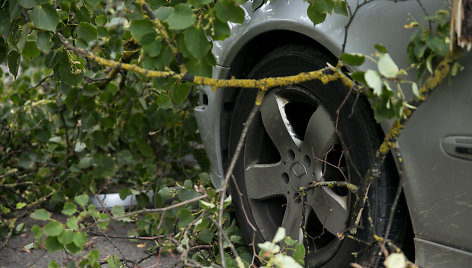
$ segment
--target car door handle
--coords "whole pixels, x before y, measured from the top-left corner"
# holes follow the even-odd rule
[[[472,160],[472,137],[468,136],[448,136],[443,138],[441,142],[441,146],[444,152],[448,155],[457,158]]]

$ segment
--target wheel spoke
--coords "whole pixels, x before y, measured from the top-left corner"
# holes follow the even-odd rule
[[[265,199],[286,194],[286,190],[289,186],[288,181],[288,174],[286,178],[283,174],[282,166],[281,162],[276,164],[258,164],[248,167],[245,172],[245,184],[247,191],[248,197],[252,199]]]
[[[288,198],[287,202],[287,206],[285,212],[282,222],[282,227],[284,227],[286,231],[286,235],[297,241],[301,242],[303,238],[301,227],[302,219],[302,205],[301,200],[295,200]]]
[[[312,207],[320,221],[329,232],[335,235],[344,231],[347,225],[346,222],[348,218],[349,212],[347,208],[347,197],[338,195],[331,189],[327,187],[323,187],[321,188],[317,188],[311,193],[307,196],[308,200],[308,204]]]
[[[297,137],[293,128],[287,118],[284,107],[289,102],[282,97],[275,94],[274,92],[265,97],[260,109],[263,123],[266,130],[279,152],[282,156],[286,154],[286,150],[290,149],[294,150],[297,149],[301,142],[299,138]]]
[[[310,118],[305,135],[303,145],[307,151],[311,152],[312,148],[316,158],[324,159],[324,155],[334,143],[335,139],[335,128],[330,116],[328,112],[320,105]]]

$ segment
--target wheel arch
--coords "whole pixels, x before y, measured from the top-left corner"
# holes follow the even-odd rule
[[[315,40],[307,35],[293,30],[269,30],[255,36],[238,49],[237,52],[227,53],[234,55],[231,62],[225,62],[224,66],[230,66],[229,71],[226,76],[220,78],[230,78],[232,77],[241,78],[245,77],[255,64],[267,54],[273,50],[281,46],[294,44],[312,46],[326,53],[331,58],[336,62],[337,58],[332,52]],[[220,152],[222,157],[223,167],[225,170],[230,159],[229,159],[227,146],[228,142],[231,120],[233,112],[234,103],[240,91],[234,88],[225,88],[223,91],[221,105],[221,111],[219,120],[220,124],[219,130],[220,146],[221,144]]]

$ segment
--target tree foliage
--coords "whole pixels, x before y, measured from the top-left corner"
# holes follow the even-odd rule
[[[51,251],[66,249],[72,253],[80,252],[87,241],[86,231],[91,224],[105,229],[111,218],[137,222],[136,235],[158,236],[170,232],[177,238],[164,244],[163,248],[176,249],[185,256],[196,243],[217,246],[217,237],[213,234],[222,228],[228,237],[223,257],[216,249],[194,253],[190,259],[209,265],[222,259],[236,266],[252,263],[251,253],[243,244],[239,231],[227,210],[231,196],[218,205],[219,191],[212,189],[207,172],[208,162],[200,145],[196,123],[192,112],[197,96],[193,77],[202,76],[198,82],[216,87],[218,82],[206,80],[216,62],[212,52],[212,40],[225,40],[230,34],[228,23],[242,23],[246,17],[241,5],[246,0],[151,0],[147,1],[59,0],[14,0],[0,2],[0,181],[1,233],[11,235],[12,230],[22,231],[15,219],[30,213],[33,219],[48,222],[42,227],[36,225],[31,229],[36,239]],[[448,52],[446,42],[449,18],[447,11],[439,11],[427,19],[435,23],[436,30],[422,26],[415,20],[407,27],[418,27],[408,47],[408,57],[417,69],[418,82],[403,80],[407,70],[396,65],[384,45],[375,44],[376,55],[342,54],[340,66],[326,68],[336,73],[329,77],[321,71],[305,79],[318,79],[325,83],[338,79],[365,94],[371,99],[377,120],[403,118],[409,108],[401,87],[406,85],[419,97],[427,72],[431,74]],[[285,237],[281,229],[272,242],[261,244],[260,260],[267,265],[302,265],[305,252],[303,245]],[[126,213],[123,207],[114,207],[110,215],[89,204],[89,195],[97,194],[118,184],[121,198],[135,193],[140,208],[152,203],[157,210],[141,210],[150,213],[139,219],[133,211]],[[324,21],[327,15],[336,14],[351,16],[352,12],[343,0],[308,0],[307,15],[315,25]],[[340,71],[343,64],[361,66],[367,59],[376,62],[377,69],[349,74],[350,78]],[[44,200],[52,208],[68,217],[67,222],[61,223],[51,218],[51,213],[43,208],[36,209]],[[94,267],[99,265],[99,251],[91,251],[79,264]],[[250,84],[234,80],[223,85],[241,85],[267,90],[266,82]],[[148,76],[150,71],[159,71],[163,74],[177,74],[172,78]],[[284,250],[293,254],[293,258],[281,253],[278,243],[283,240],[289,247]],[[108,259],[110,267],[120,266],[115,256]],[[291,80],[275,79],[270,83],[295,83],[297,79]],[[217,222],[216,213],[224,213],[224,222]],[[150,200],[144,192],[154,190],[154,199]],[[452,69],[453,76],[462,66],[455,64]],[[111,60],[115,65],[104,64],[101,59]],[[165,203],[175,207],[164,210]]]

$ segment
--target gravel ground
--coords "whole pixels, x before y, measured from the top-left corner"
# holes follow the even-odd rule
[[[79,254],[67,254],[63,251],[52,253],[47,252],[45,249],[37,249],[25,250],[25,246],[33,242],[34,238],[31,232],[29,231],[32,225],[37,224],[41,226],[46,223],[27,218],[26,221],[28,231],[20,235],[15,236],[11,238],[6,248],[0,251],[0,268],[27,267],[47,267],[50,261],[55,261],[60,265],[65,266],[73,260],[87,254],[90,250],[97,249],[100,251],[100,259],[105,261],[107,256],[114,255],[127,260],[127,267],[181,267],[178,257],[170,254],[164,254],[159,257],[156,255],[150,255],[146,253],[146,249],[155,244],[153,241],[139,241],[135,242],[128,239],[116,238],[112,237],[126,237],[131,224],[125,224],[118,222],[111,222],[106,233],[110,237],[98,236],[89,236],[89,241],[86,250]],[[101,267],[109,267],[106,264]]]

